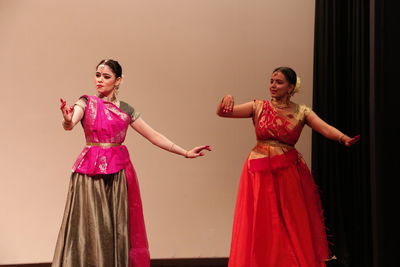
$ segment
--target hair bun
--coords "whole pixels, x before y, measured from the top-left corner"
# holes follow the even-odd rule
[[[301,85],[301,80],[299,76],[297,76],[297,78],[294,90],[293,89],[293,93],[296,93],[300,91]]]

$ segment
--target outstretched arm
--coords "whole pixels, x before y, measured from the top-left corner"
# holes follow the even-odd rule
[[[350,137],[344,134],[340,131],[334,127],[330,125],[321,119],[315,112],[311,111],[309,115],[307,115],[306,120],[307,124],[314,130],[318,132],[325,137],[329,139],[337,141],[342,144],[346,146],[350,146],[357,142],[359,140],[360,136],[358,135],[354,137]]]
[[[232,118],[247,118],[252,117],[253,109],[253,102],[249,102],[235,106],[233,96],[229,95],[225,95],[227,96],[224,96],[220,103],[218,104],[216,112],[218,116]]]
[[[84,112],[83,108],[78,105],[70,106],[68,106],[66,101],[65,100],[61,98],[60,101],[60,109],[63,115],[63,119],[62,124],[64,129],[68,131],[73,129],[73,128],[82,118],[84,114]]]
[[[195,147],[188,151],[175,144],[163,135],[153,129],[143,120],[143,119],[139,118],[132,123],[131,122],[131,127],[148,140],[153,144],[163,149],[176,154],[184,156],[187,158],[195,158],[200,156],[204,156],[203,150],[211,151],[210,146],[206,145]]]

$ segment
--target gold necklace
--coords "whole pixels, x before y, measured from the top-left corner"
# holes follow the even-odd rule
[[[104,101],[110,102],[111,103],[117,106],[118,107],[120,107],[120,102],[116,97],[114,93],[113,97],[109,98],[104,96],[100,94],[97,95],[97,96]]]
[[[271,102],[272,106],[275,106],[273,107],[281,109],[288,108],[290,105],[290,101],[289,103],[285,103],[281,104],[278,103],[272,99],[270,102]]]
[[[110,102],[112,103],[116,103],[118,101],[115,95],[115,93],[111,98],[101,95],[103,94],[98,94],[97,96],[104,101]]]

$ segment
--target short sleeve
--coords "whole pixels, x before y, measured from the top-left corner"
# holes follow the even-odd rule
[[[78,101],[76,101],[75,105],[79,106],[80,107],[85,111],[87,103],[87,99],[84,97],[80,97]]]
[[[302,104],[300,105],[299,106],[299,113],[298,111],[299,119],[301,120],[306,118],[312,111],[313,110],[309,107],[303,104]]]
[[[311,113],[312,109],[309,107],[304,105],[304,115],[307,116]]]
[[[131,123],[137,120],[141,115],[141,113],[136,110],[132,106],[127,103],[123,101],[120,101],[120,109],[126,113],[131,116]]]
[[[141,113],[136,111],[136,109],[131,116],[132,122],[136,121],[141,115]]]
[[[258,119],[261,113],[263,105],[263,101],[261,100],[253,100],[253,113],[252,111],[253,117],[253,122],[255,123]]]

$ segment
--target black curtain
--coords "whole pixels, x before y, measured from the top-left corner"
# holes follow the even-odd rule
[[[313,132],[312,159],[312,170],[321,192],[322,203],[325,211],[326,224],[332,251],[338,259],[327,264],[331,266],[372,267],[372,242],[370,152],[370,121],[369,117],[370,93],[370,61],[370,27],[369,14],[370,10],[369,1],[363,0],[317,0],[315,16],[314,81],[313,109],[322,119],[350,136],[361,134],[361,139],[359,143],[349,148],[327,139],[317,133]]]
[[[400,55],[400,43],[399,39],[400,33],[400,3],[396,0],[375,0],[372,4],[374,14],[371,25],[374,29],[375,37],[371,43],[373,47],[371,55],[374,62],[372,70],[373,78],[371,84],[371,119],[374,123],[372,128],[371,149],[373,153],[371,156],[372,162],[373,207],[374,267],[391,267],[400,266],[398,257],[399,251],[400,230],[399,207],[400,187],[399,183],[400,175],[398,170],[400,165],[399,146],[400,121],[399,117],[400,99],[400,77],[399,73]]]

